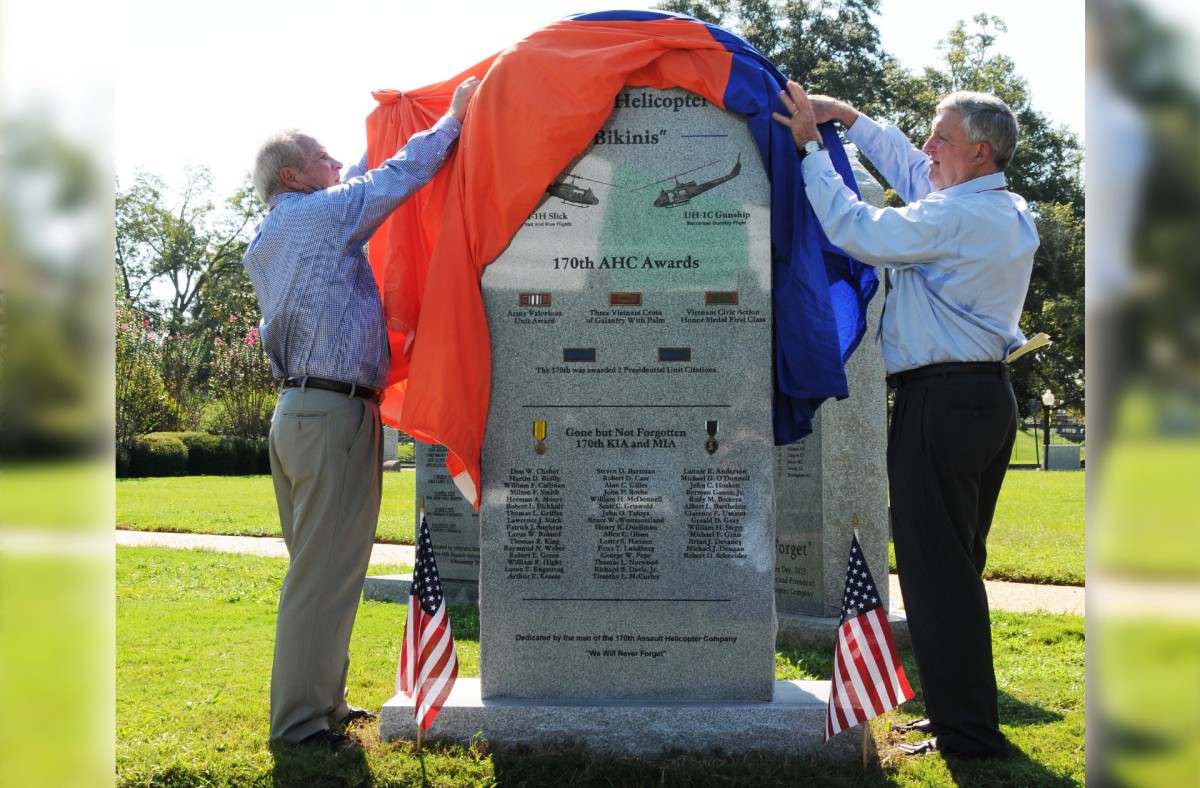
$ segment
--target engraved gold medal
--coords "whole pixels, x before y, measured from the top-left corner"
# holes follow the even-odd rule
[[[546,434],[546,421],[542,420],[535,420],[533,423],[533,436],[537,442],[534,448],[535,453],[539,455],[544,454],[547,450],[544,441]]]

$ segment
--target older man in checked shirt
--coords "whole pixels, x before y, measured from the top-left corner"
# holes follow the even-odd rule
[[[261,336],[273,370],[283,384],[270,431],[270,460],[281,525],[291,561],[280,594],[271,689],[271,738],[321,747],[336,753],[355,746],[355,741],[335,728],[376,716],[347,702],[348,647],[373,543],[381,501],[382,444],[379,402],[388,377],[389,346],[381,299],[363,247],[390,213],[431,180],[446,159],[479,81],[471,77],[457,88],[448,111],[430,130],[413,136],[403,149],[376,169],[365,172],[365,158],[340,180],[341,165],[317,140],[293,130],[268,138],[257,155],[254,176],[256,191],[270,208],[242,260],[262,310]]]

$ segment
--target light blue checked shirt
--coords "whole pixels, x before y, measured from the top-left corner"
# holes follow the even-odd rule
[[[880,125],[861,114],[847,132],[847,138],[866,154],[907,205],[902,208],[876,208],[858,200],[844,184],[825,153],[809,154],[802,163],[807,196],[830,241],[863,262],[888,269],[890,282],[881,326],[882,356],[888,374],[944,362],[1000,361],[1026,341],[1018,326],[1040,237],[1025,199],[1008,191],[1004,173],[993,173],[936,192],[929,178],[929,159],[895,127]]]
[[[391,212],[433,178],[462,129],[459,121],[444,116],[430,130],[414,135],[400,152],[376,169],[365,172],[365,158],[347,171],[341,184],[312,194],[282,192],[269,199],[270,211],[256,229],[243,261],[263,315],[260,334],[275,377],[317,376],[381,390],[386,386],[390,356],[381,298],[364,249],[376,229]]]

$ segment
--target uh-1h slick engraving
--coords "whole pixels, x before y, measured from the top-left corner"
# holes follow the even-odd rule
[[[641,187],[646,188],[668,181],[674,181],[675,185],[671,188],[660,190],[659,196],[655,199],[654,206],[662,208],[671,208],[685,205],[697,196],[737,177],[741,169],[739,153],[735,164],[729,173],[711,180],[700,183],[694,181],[682,182],[678,179],[684,175],[708,167],[718,162],[714,161]]]
[[[599,205],[599,200],[592,189],[579,186],[574,181],[580,180],[607,185],[613,185],[604,182],[579,176],[569,173],[564,173],[547,187],[546,192],[549,196],[558,197],[562,202],[584,207]]]

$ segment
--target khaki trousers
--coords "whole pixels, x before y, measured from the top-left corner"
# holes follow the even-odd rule
[[[291,561],[280,594],[271,685],[270,737],[296,742],[331,725],[349,713],[346,695],[350,639],[375,536],[381,500],[382,472],[381,424],[378,405],[365,400],[322,390],[297,388],[281,391],[270,431],[270,460],[282,531]]]

